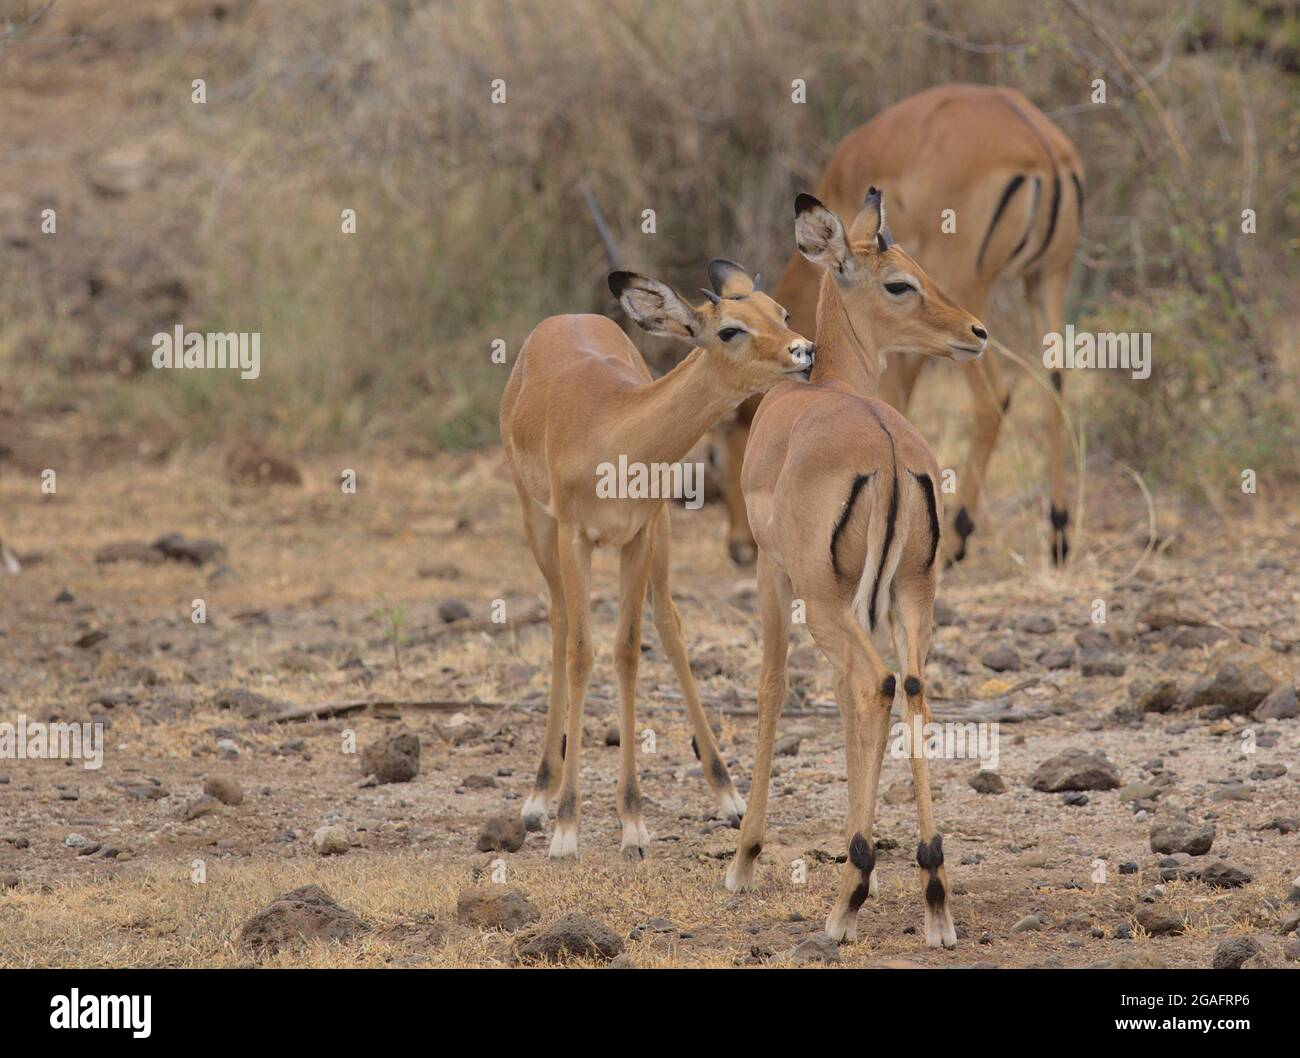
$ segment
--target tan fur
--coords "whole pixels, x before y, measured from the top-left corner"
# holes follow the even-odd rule
[[[596,491],[598,465],[624,457],[641,464],[672,464],[683,458],[716,419],[748,396],[764,391],[811,362],[812,344],[787,328],[784,310],[765,294],[753,292],[751,279],[728,261],[710,266],[721,300],[692,307],[665,285],[621,272],[610,277],[627,313],[656,333],[691,338],[699,343],[674,370],[654,381],[637,349],[609,318],[591,315],[554,316],[542,322],[524,342],[503,394],[500,419],[503,444],[521,504],[528,541],[551,593],[552,673],[545,739],[537,781],[522,813],[529,828],[540,828],[552,798],[560,797],[551,856],[577,855],[582,707],[593,660],[588,617],[591,552],[599,544],[621,548],[620,605],[615,655],[619,683],[621,758],[617,808],[624,824],[623,850],[641,856],[647,841],[635,768],[634,698],[643,600],[649,587],[658,631],[682,688],[706,776],[724,814],[737,820],[744,811],[706,720],[690,670],[678,615],[669,593],[669,517],[663,499],[600,498]],[[723,341],[727,327],[742,327],[747,334]],[[561,761],[562,733],[568,746]]]
[[[927,90],[894,105],[848,135],[837,145],[817,189],[817,198],[844,217],[856,212],[868,186],[881,187],[890,206],[890,222],[895,237],[959,305],[982,316],[990,288],[1000,279],[1021,278],[1030,309],[1035,342],[1030,359],[1041,356],[1041,334],[1062,329],[1065,291],[1080,233],[1081,205],[1074,178],[1083,183],[1082,162],[1070,140],[1022,94],[1011,89],[954,83]],[[1009,391],[997,358],[988,356],[962,367],[973,401],[968,455],[959,473],[957,511],[976,521],[985,474],[1001,427]],[[794,252],[772,294],[790,310],[793,327],[813,334],[819,278],[815,267]],[[1066,512],[1065,427],[1059,405],[1053,399],[1048,414],[1049,497],[1054,510]],[[882,394],[904,413],[925,358],[912,356],[893,362],[882,383]],[[743,447],[746,429],[758,407],[757,399],[742,404],[734,422],[726,423],[728,449]],[[727,537],[732,555],[748,556],[751,534],[744,520],[733,515]],[[739,491],[739,473],[732,459],[720,485],[727,498]],[[945,533],[945,555],[950,559],[964,555],[964,539],[956,532]],[[1062,561],[1068,545],[1064,528],[1053,532],[1053,558]],[[1017,175],[1025,178],[992,226],[1003,193]],[[956,231],[945,235],[940,228],[943,210],[956,211]],[[1056,180],[1060,187],[1055,226],[1051,226],[1051,201]],[[1054,385],[1062,392],[1063,372],[1054,372]]]
[[[844,836],[852,851],[826,932],[838,941],[854,937],[856,911],[876,880],[861,850],[869,848],[880,767],[894,694],[886,688],[887,669],[872,634],[899,654],[899,690],[912,678],[912,693],[904,693],[904,718],[931,719],[922,688],[939,562],[929,500],[920,475],[928,476],[936,521],[943,519],[938,465],[920,432],[878,396],[881,355],[901,349],[945,358],[975,359],[988,338],[978,320],[949,299],[905,251],[878,244],[883,210],[878,196],[869,200],[850,232],[847,251],[835,251],[842,223],[813,200],[803,198],[795,235],[802,251],[825,266],[817,312],[819,348],[811,386],[778,385],[764,399],[752,426],[741,479],[748,515],[756,539],[763,655],[759,694],[759,731],[750,803],[726,882],[731,890],[750,887],[763,835],[776,725],[787,692],[786,659],[792,599],[803,600],[808,629],[836,672],[836,694],[844,724],[850,807]],[[926,759],[914,755],[912,765],[921,842],[935,840]],[[927,943],[955,944],[942,865],[934,871],[946,896],[926,912]],[[887,287],[903,275],[919,290],[896,298]],[[850,262],[838,272],[837,254]],[[892,529],[888,517],[897,496]]]

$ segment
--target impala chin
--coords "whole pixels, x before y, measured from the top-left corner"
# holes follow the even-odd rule
[[[966,346],[953,343],[949,343],[949,348],[951,351],[951,358],[958,362],[965,362],[979,358],[984,352],[984,346],[976,347]]]

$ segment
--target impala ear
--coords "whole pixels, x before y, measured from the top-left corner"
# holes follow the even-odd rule
[[[795,203],[796,218],[795,231],[796,245],[802,255],[812,263],[826,269],[840,278],[847,277],[853,256],[844,226],[839,217],[813,196],[803,193],[798,196]]]
[[[619,301],[627,315],[649,333],[667,337],[691,339],[700,333],[703,321],[699,313],[667,284],[632,272],[616,271],[609,274],[608,281],[610,290]]]
[[[718,258],[711,261],[708,267],[710,283],[714,291],[721,297],[743,296],[753,292],[756,282],[743,267],[733,261]]]
[[[850,239],[857,242],[874,241],[880,251],[884,251],[894,244],[894,239],[886,221],[883,203],[883,193],[873,185],[868,191],[861,210],[850,228]]]

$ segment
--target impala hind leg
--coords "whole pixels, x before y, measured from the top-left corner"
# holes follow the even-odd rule
[[[950,891],[944,867],[942,839],[935,828],[929,774],[923,735],[919,745],[914,743],[909,747],[920,838],[917,851],[917,860],[921,887],[925,902],[925,936],[927,946],[953,948],[957,942],[948,898]],[[899,610],[906,640],[906,673],[903,683],[905,700],[904,721],[910,735],[923,731],[933,718],[924,694],[923,667],[928,650],[934,591],[934,579],[932,571],[926,583],[900,588]]]
[[[716,799],[720,816],[738,828],[745,811],[745,803],[735,789],[701,703],[685,647],[681,621],[669,591],[670,537],[669,513],[666,505],[655,519],[651,561],[651,588],[654,619],[664,649],[673,667],[694,732],[693,748],[702,766],[706,780]]]
[[[827,615],[809,606],[808,627],[818,645],[836,670],[836,696],[843,722],[848,784],[848,814],[844,830],[847,854],[837,898],[826,922],[826,935],[837,941],[852,942],[857,936],[856,914],[875,887],[875,854],[870,832],[875,801],[874,784],[868,792],[868,776],[874,773],[878,782],[880,757],[897,684],[894,675],[887,672],[878,652],[848,609]]]
[[[617,809],[623,825],[622,852],[632,858],[643,859],[649,839],[642,812],[642,803],[636,768],[635,693],[641,642],[641,616],[649,572],[650,531],[644,529],[622,549],[620,563],[620,608],[615,649],[615,663],[619,686],[620,767],[617,792]]]
[[[560,784],[563,753],[562,739],[568,696],[565,660],[567,633],[566,609],[560,570],[556,522],[520,489],[527,540],[548,587],[552,661],[547,714],[541,758],[532,791],[522,805],[521,816],[527,831],[537,831],[544,828],[549,807]]]
[[[556,826],[548,854],[553,860],[578,856],[578,834],[580,810],[580,764],[582,736],[582,713],[593,661],[589,622],[589,588],[592,545],[576,523],[558,525],[557,535],[561,577],[567,615],[567,632],[565,644],[565,664],[568,695],[564,755],[556,815]]]
[[[1051,530],[1051,553],[1053,565],[1064,565],[1069,553],[1069,513],[1066,489],[1066,430],[1063,385],[1065,372],[1060,369],[1051,369],[1048,373],[1054,395],[1047,413],[1047,440],[1049,471],[1049,514]],[[1036,334],[1031,335],[1041,349],[1043,333],[1063,333],[1063,315],[1068,276],[1067,272],[1026,277],[1024,286],[1031,313],[1032,326]]]
[[[764,841],[766,815],[777,723],[788,693],[787,671],[786,667],[789,644],[790,607],[792,591],[788,576],[774,565],[768,556],[759,552],[757,572],[763,655],[758,698],[759,720],[752,782],[748,807],[744,814],[737,848],[725,877],[726,889],[736,891],[752,888],[756,862]]]

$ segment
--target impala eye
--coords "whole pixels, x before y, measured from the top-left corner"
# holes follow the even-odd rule
[[[884,284],[885,289],[892,295],[901,296],[916,289],[913,285],[907,282],[889,282]]]
[[[718,333],[719,338],[725,342],[729,342],[739,335],[747,333],[739,328],[730,327],[720,330]]]

